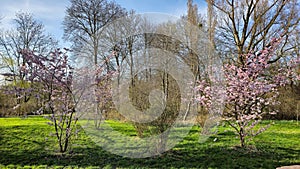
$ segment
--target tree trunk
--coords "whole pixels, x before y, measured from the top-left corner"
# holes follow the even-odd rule
[[[240,139],[240,143],[242,148],[245,147],[245,137],[243,128],[241,128],[239,134]]]

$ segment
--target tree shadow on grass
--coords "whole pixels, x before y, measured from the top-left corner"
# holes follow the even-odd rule
[[[83,148],[79,147],[73,149],[72,153],[64,155],[59,154],[55,154],[45,150],[43,146],[39,148],[29,151],[22,150],[13,152],[11,151],[1,151],[1,157],[0,164],[7,165],[11,164],[24,166],[25,165],[37,165],[60,166],[76,166],[83,167],[96,166],[101,167],[109,166],[121,168],[201,168],[275,168],[279,166],[291,165],[287,159],[295,158],[295,156],[300,153],[292,149],[280,148],[280,152],[276,152],[276,149],[260,149],[253,151],[232,147],[233,148],[223,147],[207,146],[197,150],[188,149],[196,144],[187,145],[185,149],[176,150],[176,148],[165,153],[159,156],[141,159],[135,159],[125,158],[105,151],[100,147],[96,146]]]
[[[127,158],[112,154],[104,150],[88,139],[76,141],[70,153],[64,155],[57,153],[55,153],[54,148],[47,150],[52,144],[46,144],[42,141],[37,141],[33,138],[25,138],[14,135],[8,135],[14,138],[10,140],[16,140],[19,145],[5,145],[6,134],[3,141],[0,140],[0,164],[5,165],[11,165],[30,166],[34,165],[61,166],[72,166],[85,167],[96,166],[100,168],[107,166],[122,168],[209,168],[274,168],[286,165],[292,165],[291,162],[294,159],[299,158],[300,151],[275,145],[273,146],[266,142],[262,142],[255,147],[244,149],[236,147],[232,147],[233,144],[226,140],[234,139],[233,133],[229,132],[224,132],[210,138],[204,143],[199,143],[191,138],[187,138],[171,150],[159,156],[149,158],[135,159]],[[0,136],[6,131],[0,128]],[[218,138],[217,142],[212,141],[216,138]]]

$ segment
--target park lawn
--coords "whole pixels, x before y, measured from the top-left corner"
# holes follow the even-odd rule
[[[159,156],[141,159],[131,159],[112,154],[104,150],[91,141],[91,140],[84,132],[80,132],[77,137],[73,142],[72,150],[67,154],[63,155],[57,152],[58,148],[52,135],[54,131],[52,127],[47,124],[48,120],[38,116],[37,117],[19,118],[0,118],[0,168],[101,168],[275,168],[280,166],[300,164],[300,125],[292,121],[272,121],[275,123],[268,130],[255,138],[250,144],[249,148],[243,149],[238,147],[239,143],[238,139],[227,125],[221,125],[218,129],[218,133],[212,136],[205,143],[199,143],[199,127],[194,126],[187,137],[171,150]],[[113,121],[109,121],[116,129],[132,136],[135,132],[133,126],[129,124]]]

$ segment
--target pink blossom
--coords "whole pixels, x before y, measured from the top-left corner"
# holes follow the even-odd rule
[[[278,95],[277,88],[284,86],[292,82],[299,81],[300,75],[295,72],[295,68],[299,68],[300,56],[294,59],[291,59],[290,63],[277,69],[272,71],[272,75],[266,75],[271,65],[268,63],[271,59],[276,46],[280,41],[280,39],[272,39],[271,46],[261,51],[254,53],[253,52],[245,55],[247,65],[224,64],[223,69],[226,83],[226,98],[225,102],[227,106],[228,110],[223,113],[224,118],[230,122],[237,122],[231,126],[236,126],[235,128],[237,133],[241,136],[245,136],[251,134],[254,127],[263,117],[264,114],[273,114],[277,112],[268,110],[269,106],[278,104],[280,103],[276,100]],[[196,93],[198,93],[195,101],[208,109],[210,108],[209,99],[212,99],[211,87],[204,81],[200,81],[195,88]],[[265,130],[264,128],[255,133],[254,135]]]

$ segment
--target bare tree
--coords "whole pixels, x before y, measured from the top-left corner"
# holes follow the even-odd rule
[[[208,22],[207,20],[208,27],[209,39],[212,44],[213,47],[215,47],[215,42],[214,38],[215,38],[216,20],[217,16],[216,15],[214,8],[213,9],[214,0],[206,0],[206,1],[208,5],[207,12],[207,16]]]
[[[97,65],[99,61],[99,50],[101,30],[102,28],[116,19],[123,16],[127,13],[124,8],[114,2],[110,2],[106,0],[71,0],[71,6],[67,7],[66,14],[63,24],[64,28],[64,39],[72,42],[72,47],[75,56],[80,56],[91,57],[93,58],[88,58],[93,64]]]
[[[215,0],[211,2],[215,8],[219,16],[217,33],[218,45],[219,49],[227,55],[235,55],[234,60],[241,65],[245,64],[245,59],[243,55],[251,51],[258,51],[268,46],[271,39],[279,36],[283,37],[284,41],[281,47],[283,48],[280,54],[269,63],[275,62],[281,58],[288,49],[295,45],[291,44],[287,45],[289,35],[297,29],[299,29],[299,2],[296,0],[223,0]]]
[[[0,48],[3,56],[1,61],[5,63],[6,68],[13,74],[19,78],[22,79],[20,70],[17,70],[17,68],[22,66],[26,62],[20,53],[21,50],[29,50],[35,53],[44,54],[48,54],[52,49],[56,48],[57,41],[49,35],[45,34],[44,24],[40,23],[33,18],[32,14],[28,13],[23,13],[21,12],[16,14],[16,19],[14,19],[15,28],[9,31],[2,33],[0,39]]]
[[[34,19],[32,14],[20,12],[16,14],[16,18],[14,21],[15,26],[13,29],[2,32],[0,37],[1,65],[1,72],[5,79],[12,83],[15,88],[31,85],[25,81],[25,75],[22,71],[26,63],[26,60],[21,53],[21,51],[26,50],[31,51],[37,54],[46,55],[57,46],[57,41],[49,35],[45,34],[45,30],[43,24]],[[16,96],[18,105],[22,101],[25,103],[29,101],[31,93],[24,91],[25,92],[21,95]]]
[[[198,25],[198,8],[196,4],[193,4],[193,0],[188,0],[187,4],[188,10],[187,21],[188,19],[189,24],[196,25]],[[187,26],[188,28],[188,34],[189,44],[192,50],[197,48],[198,37],[199,39],[197,32],[196,27],[192,26]],[[191,51],[189,55],[190,63],[192,65],[190,65],[195,75],[198,74],[199,71],[198,66],[198,59],[196,55],[196,54]]]
[[[101,44],[106,42],[103,36],[104,27],[107,26],[114,21],[119,18],[126,15],[126,10],[114,2],[111,2],[107,0],[70,0],[71,4],[66,10],[66,15],[63,23],[64,29],[64,39],[72,42],[72,47],[73,55],[84,64],[88,63],[95,66],[95,71],[99,64],[103,61],[105,61],[107,71],[106,72],[108,75],[110,72],[111,64],[108,58],[109,54],[102,51]],[[101,105],[98,100],[95,112],[94,117],[96,128],[98,123],[103,119],[104,115],[102,110]],[[101,84],[98,83],[94,93],[97,93],[97,88],[101,88]],[[95,75],[95,79],[97,79],[99,75]],[[110,49],[104,49],[108,52]],[[118,61],[118,58],[115,59]]]

